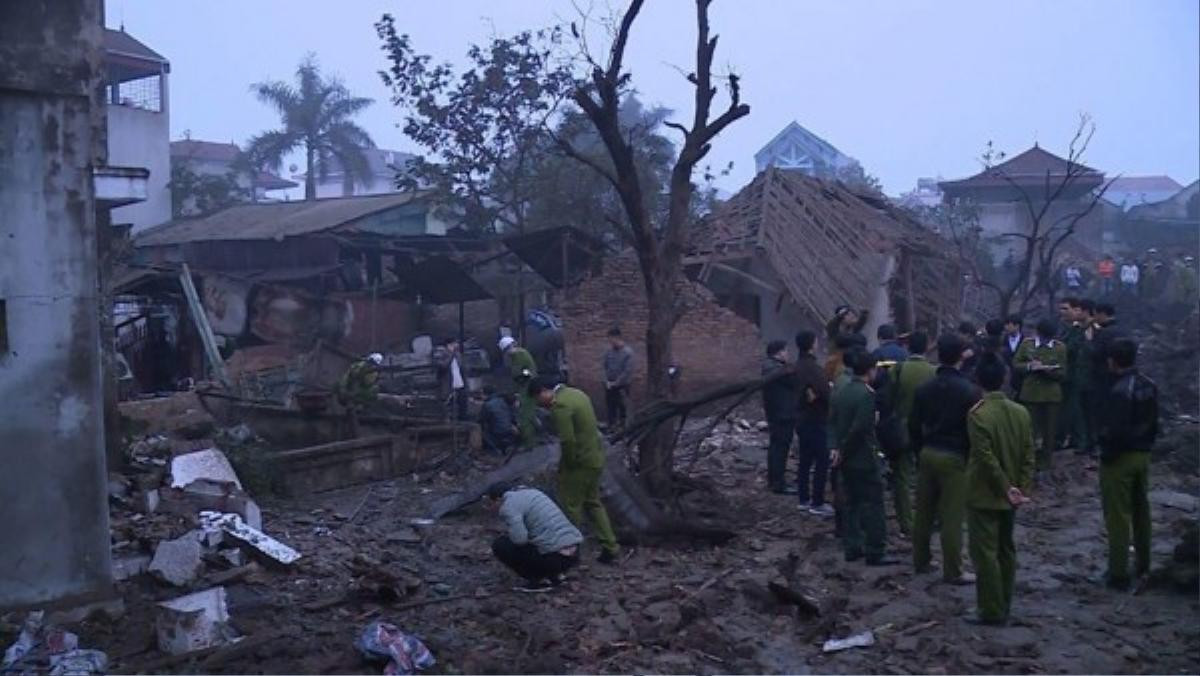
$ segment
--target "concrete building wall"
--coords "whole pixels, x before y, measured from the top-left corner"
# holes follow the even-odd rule
[[[96,103],[102,13],[100,0],[30,0],[18,3],[0,3],[0,215],[0,286],[5,342],[0,351],[0,453],[7,471],[0,473],[0,500],[4,516],[0,536],[0,608],[101,592],[111,587],[111,574],[101,382],[96,228],[91,169],[103,159],[103,118]]]
[[[161,113],[135,107],[111,104],[106,107],[108,143],[108,163],[112,166],[142,167],[150,170],[147,201],[111,210],[113,224],[132,223],[132,232],[136,233],[146,228],[169,221],[172,215],[171,195],[168,185],[170,181],[170,153],[168,76],[164,73],[161,77]]]

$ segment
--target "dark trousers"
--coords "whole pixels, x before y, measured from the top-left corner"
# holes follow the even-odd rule
[[[450,414],[453,419],[461,421],[467,420],[468,400],[468,392],[465,388],[452,391],[450,398]]]
[[[623,426],[627,418],[627,398],[626,387],[615,387],[605,389],[605,401],[609,427],[612,428]]]
[[[769,428],[769,442],[767,462],[767,473],[768,485],[771,490],[783,490],[785,481],[784,475],[789,452],[796,427],[796,420],[773,420],[768,422]]]
[[[819,506],[825,504],[825,488],[827,484],[830,458],[827,446],[827,429],[824,421],[809,422],[802,421],[797,423],[795,431],[798,447],[798,490],[799,500],[802,504],[809,503],[813,506]]]
[[[884,502],[884,485],[880,470],[876,468],[856,469],[842,468],[842,472],[846,491],[846,502],[843,531],[843,545],[845,554],[849,559],[865,554],[868,560],[880,558],[885,553],[886,535],[886,522]]]
[[[532,582],[551,579],[567,571],[579,562],[579,556],[565,556],[556,552],[542,554],[531,544],[516,545],[507,535],[496,538],[493,542],[492,550],[496,558],[521,577]]]

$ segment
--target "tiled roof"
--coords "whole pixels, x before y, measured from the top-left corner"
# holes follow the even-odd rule
[[[127,57],[167,64],[168,60],[123,30],[116,30],[105,28],[104,33],[103,44],[106,52]]]
[[[1068,165],[1067,160],[1043,149],[1037,145],[995,166],[988,168],[973,176],[958,180],[940,182],[940,188],[951,191],[956,189],[971,188],[1004,187],[1012,182],[1028,184],[1045,181],[1046,177],[1063,177],[1066,173]],[[1103,183],[1104,177],[1102,173],[1085,165],[1078,165],[1081,170],[1080,175],[1076,182],[1079,186],[1089,189],[1097,187]]]

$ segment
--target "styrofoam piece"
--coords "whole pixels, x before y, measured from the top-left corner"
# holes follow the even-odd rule
[[[206,511],[200,513],[200,526],[206,530],[221,530],[231,537],[252,547],[266,556],[284,565],[292,564],[302,556],[299,552],[259,530],[252,528],[237,514]]]
[[[231,483],[239,489],[243,488],[235,472],[224,453],[217,449],[211,448],[173,457],[170,472],[172,481],[171,486],[175,488],[183,488],[198,480],[206,480],[216,483]]]

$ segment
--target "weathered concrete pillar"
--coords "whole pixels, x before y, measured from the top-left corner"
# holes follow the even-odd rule
[[[97,250],[92,171],[103,157],[102,112],[98,107],[102,10],[101,0],[27,0],[0,3],[0,295],[6,344],[0,347],[0,492],[0,607],[36,603],[102,592],[111,587],[110,556],[98,330]]]

